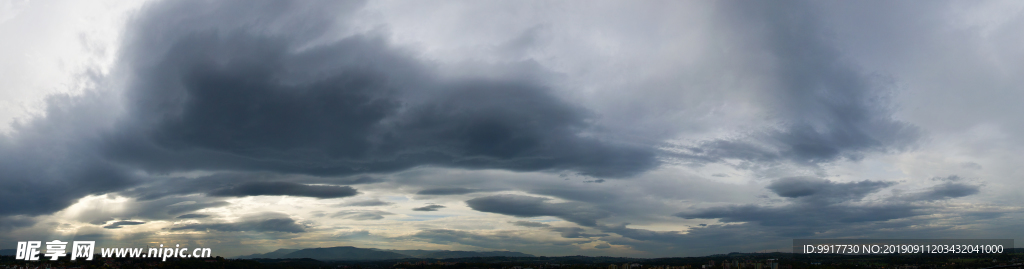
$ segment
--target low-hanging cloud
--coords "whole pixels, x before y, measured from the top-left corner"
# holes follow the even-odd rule
[[[371,200],[369,200],[351,201],[340,204],[340,206],[365,207],[376,206],[385,206],[394,204],[393,202],[383,201],[375,199]]]
[[[416,211],[437,211],[443,208],[445,208],[445,206],[441,205],[426,205],[426,206],[414,208],[411,210]]]
[[[479,189],[461,188],[439,188],[425,189],[416,193],[422,195],[456,195],[474,193],[484,191]]]
[[[865,197],[888,187],[895,186],[896,182],[874,181],[867,180],[856,182],[836,182],[824,179],[809,177],[790,177],[777,179],[768,185],[767,189],[790,202],[779,206],[747,204],[720,206],[690,210],[675,214],[675,216],[688,219],[718,219],[723,222],[731,223],[744,222],[769,227],[779,227],[796,236],[806,236],[818,232],[824,232],[853,224],[874,223],[903,219],[930,214],[943,208],[926,202],[968,196],[979,192],[979,186],[948,182],[927,188],[927,190],[906,195],[897,195],[883,196],[875,201],[864,201]],[[909,223],[902,226],[914,225]]]
[[[207,195],[216,196],[231,196],[238,197],[268,195],[278,195],[299,196],[319,198],[339,198],[353,196],[359,192],[348,186],[312,185],[301,184],[289,182],[250,182],[241,184],[237,186],[211,191]]]
[[[810,203],[818,203],[831,204],[849,201],[855,201],[863,198],[867,195],[878,191],[883,188],[889,187],[895,185],[895,182],[874,181],[866,180],[858,182],[840,183],[818,178],[810,177],[789,177],[776,180],[767,186],[768,189],[782,197],[806,200]]]
[[[597,220],[609,216],[609,212],[589,206],[583,203],[574,202],[556,203],[548,202],[551,198],[517,195],[496,195],[477,198],[466,201],[467,205],[471,208],[478,211],[502,214],[519,217],[528,217],[549,216],[556,217],[585,226],[595,226]]]
[[[388,215],[394,215],[394,213],[384,211],[376,210],[371,210],[369,211],[340,211],[335,213],[331,215],[331,217],[355,220],[379,220],[383,219]]]
[[[147,222],[137,221],[129,221],[125,220],[127,221],[117,221],[110,224],[106,226],[103,226],[103,228],[108,229],[118,229],[122,227],[122,226],[131,225],[139,225],[144,224]]]
[[[235,232],[247,232],[245,231],[259,232],[306,233],[306,227],[298,223],[290,217],[280,214],[269,214],[262,216],[248,217],[238,222],[216,223],[194,223],[170,227],[171,231],[185,230],[202,231]]]

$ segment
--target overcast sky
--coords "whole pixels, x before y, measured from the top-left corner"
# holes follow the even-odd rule
[[[1024,2],[1018,1],[402,1],[131,1],[0,0],[0,198],[0,248],[14,248],[17,240],[96,240],[100,247],[140,247],[165,243],[214,248],[214,255],[231,256],[291,248],[347,246],[389,249],[503,250],[550,256],[570,255],[660,257],[788,249],[793,238],[994,238],[1023,240],[1024,157]]]

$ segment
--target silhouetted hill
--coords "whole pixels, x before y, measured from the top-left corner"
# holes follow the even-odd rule
[[[502,251],[486,251],[482,252],[472,251],[458,251],[436,250],[387,250],[389,251],[418,258],[446,259],[453,258],[487,257],[535,257],[532,255],[518,252]]]
[[[288,254],[292,253],[300,249],[279,249],[272,252],[261,254],[256,254],[241,256],[233,257],[236,259],[278,259],[283,257]]]
[[[285,255],[281,258],[295,259],[300,258],[309,258],[326,261],[335,260],[384,260],[395,259],[412,258],[411,256],[399,254],[394,252],[385,251],[373,249],[365,249],[348,246],[342,247],[320,248],[311,248],[299,250]]]

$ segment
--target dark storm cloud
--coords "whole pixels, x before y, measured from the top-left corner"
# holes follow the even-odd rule
[[[285,32],[261,31],[266,25],[289,24],[295,20],[315,23],[329,18],[314,16],[289,17],[242,2],[228,2],[212,6],[171,3],[152,8],[138,23],[128,47],[154,43],[154,48],[130,50],[123,63],[134,71],[127,104],[134,118],[125,121],[125,132],[106,148],[117,160],[152,171],[178,171],[192,169],[257,170],[318,175],[347,175],[371,172],[389,172],[425,165],[478,169],[491,168],[524,171],[553,170],[574,170],[587,174],[617,177],[633,175],[658,165],[651,150],[578,135],[591,127],[588,120],[592,114],[552,96],[544,81],[486,79],[441,80],[426,70],[418,59],[390,46],[386,40],[372,33],[347,37],[330,43],[299,49],[308,41]],[[233,17],[265,16],[252,24],[224,25],[203,16],[168,27],[164,19],[184,20],[179,14],[207,14],[235,4],[248,7]],[[290,4],[276,3],[265,8],[291,10]]]
[[[422,195],[455,195],[473,193],[483,191],[478,189],[462,188],[435,188],[431,189],[425,189],[416,193]]]
[[[147,222],[137,221],[118,221],[105,226],[103,226],[103,228],[108,229],[118,229],[126,225],[139,225],[144,224]]]
[[[442,208],[445,208],[445,206],[441,205],[429,205],[425,206],[411,209],[414,211],[437,211]]]
[[[337,198],[353,196],[359,193],[354,189],[347,186],[309,185],[287,182],[251,182],[242,184],[233,187],[211,191],[207,195],[216,196],[232,196],[236,197],[270,195],[277,195],[300,196],[320,198]]]
[[[46,102],[46,117],[13,124],[12,133],[0,135],[0,199],[0,216],[23,215],[31,216],[54,212],[65,208],[84,196],[118,190],[137,183],[136,179],[119,164],[108,161],[94,150],[100,140],[106,116],[110,115],[108,107],[112,105],[107,96],[89,91],[79,96],[50,96]]]
[[[858,182],[842,183],[838,183],[822,179],[810,177],[790,177],[776,180],[767,186],[767,188],[781,197],[808,200],[809,202],[830,204],[848,201],[855,201],[863,198],[867,195],[878,191],[883,188],[889,187],[895,185],[895,182],[887,182],[866,180]]]
[[[508,222],[510,223],[517,226],[528,227],[550,227],[550,225],[543,223],[527,221],[515,221],[513,222]]]
[[[234,232],[252,231],[255,232],[270,232],[299,233],[306,232],[306,227],[286,215],[278,213],[263,213],[251,215],[244,217],[239,222],[223,223],[202,223],[179,225],[169,229],[173,231],[182,230],[207,231]]]
[[[520,217],[528,217],[549,216],[556,217],[585,226],[595,226],[598,219],[607,217],[611,214],[606,211],[592,207],[586,204],[574,202],[556,203],[549,203],[550,198],[516,195],[495,195],[477,198],[466,201],[467,205],[471,208],[478,211],[502,214]]]
[[[125,92],[103,91],[49,98],[45,116],[14,125],[12,134],[0,137],[0,203],[11,206],[0,207],[0,215],[43,214],[61,210],[85,195],[122,191],[135,187],[132,197],[155,199],[168,195],[207,192],[210,185],[175,186],[166,183],[166,173],[195,171],[254,172],[351,177],[323,184],[352,184],[380,182],[360,174],[398,171],[420,166],[440,166],[471,169],[501,169],[517,171],[573,171],[596,176],[627,178],[659,165],[651,148],[615,142],[594,134],[593,113],[557,98],[542,77],[489,77],[441,78],[411,51],[395,48],[377,31],[343,37],[330,35],[348,20],[348,14],[361,8],[362,2],[338,2],[164,1],[145,6],[128,25],[114,71],[109,77],[93,76],[99,86],[124,85]],[[336,189],[336,193],[297,192],[318,197],[345,197],[346,190]],[[249,186],[239,190],[216,190],[217,195],[248,195]],[[291,194],[272,190],[256,191],[251,194]]]
[[[772,81],[762,86],[766,101],[781,128],[749,133],[745,138],[707,140],[685,149],[682,156],[698,163],[720,162],[726,159],[736,159],[759,164],[769,164],[784,161],[806,164],[830,162],[841,158],[859,160],[865,153],[904,150],[920,135],[917,127],[892,119],[893,110],[889,100],[895,86],[884,79],[867,74],[851,63],[831,44],[821,23],[817,23],[813,6],[799,1],[788,1],[787,4],[773,3],[744,4],[725,3],[729,22],[737,26],[754,25],[760,26],[742,28],[747,37],[755,39],[759,47],[751,48],[772,55],[773,61],[767,75],[772,77]]]

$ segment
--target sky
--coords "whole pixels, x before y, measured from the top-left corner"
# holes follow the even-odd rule
[[[17,241],[96,240],[99,247],[139,247],[162,244],[212,248],[213,254],[224,257],[299,248],[346,246],[387,249],[504,250],[546,256],[687,257],[721,253],[788,250],[796,238],[965,239],[978,238],[1023,239],[1024,164],[1024,45],[1024,2],[1016,1],[365,1],[128,1],[0,0],[0,201],[0,248],[14,248]]]

